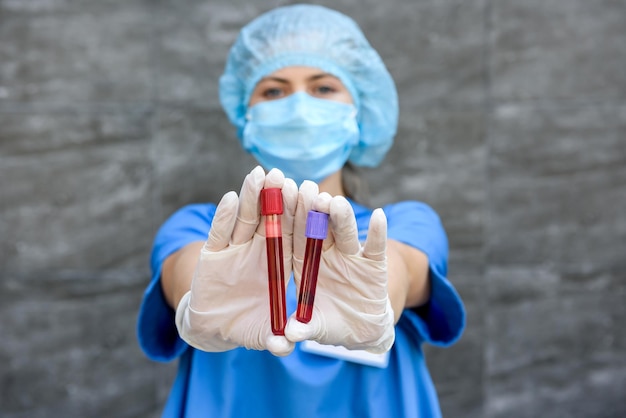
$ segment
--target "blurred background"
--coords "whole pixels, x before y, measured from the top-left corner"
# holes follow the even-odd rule
[[[445,417],[626,417],[626,3],[622,0],[337,0],[317,1],[353,16],[385,61],[398,86],[401,110],[399,132],[394,147],[380,169],[366,171],[374,206],[403,199],[423,200],[439,211],[450,238],[450,278],[466,302],[469,324],[461,341],[450,349],[425,348]],[[149,362],[139,350],[135,335],[136,317],[142,294],[149,280],[148,258],[155,230],[176,208],[191,202],[217,201],[227,190],[237,190],[255,161],[243,153],[219,104],[217,87],[228,50],[242,25],[260,13],[289,1],[249,0],[0,0],[0,417],[70,417],[158,417],[172,382],[176,365]]]

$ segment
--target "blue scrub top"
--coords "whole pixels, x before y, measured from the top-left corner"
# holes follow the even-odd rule
[[[163,413],[163,417],[265,417],[269,418],[318,417],[441,417],[437,395],[426,365],[421,346],[424,342],[439,346],[451,345],[460,338],[465,326],[465,311],[460,297],[447,278],[448,241],[438,215],[424,203],[408,201],[389,205],[383,208],[388,220],[388,237],[419,249],[429,257],[431,288],[430,302],[419,308],[405,310],[396,326],[396,340],[390,352],[389,363],[385,369],[304,352],[297,343],[293,353],[285,357],[276,357],[266,351],[257,351],[240,348],[220,353],[207,353],[188,346],[178,335],[174,320],[175,312],[166,303],[160,285],[160,275],[163,262],[173,252],[194,241],[205,241],[216,209],[214,204],[193,204],[180,209],[165,222],[156,235],[151,260],[153,277],[144,295],[138,318],[138,338],[141,347],[148,357],[156,361],[179,359],[178,373]],[[364,240],[372,210],[351,201],[356,216],[360,239]],[[288,315],[297,309],[295,285],[291,279],[287,292]]]

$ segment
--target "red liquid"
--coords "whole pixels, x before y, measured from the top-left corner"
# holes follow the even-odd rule
[[[312,316],[319,268],[322,250],[323,239],[316,239],[308,238],[307,240],[304,261],[298,304],[296,315],[296,319],[301,322],[306,323],[310,322]]]
[[[271,327],[273,335],[284,335],[284,330],[287,321],[285,287],[284,282],[283,247],[281,237],[271,237],[267,236],[266,240],[268,267],[268,274],[269,294],[271,317]]]

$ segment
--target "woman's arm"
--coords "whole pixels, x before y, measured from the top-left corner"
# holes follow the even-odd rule
[[[420,251],[406,244],[390,239],[387,243],[388,279],[388,290],[389,296],[394,312],[395,322],[397,323],[404,309],[421,306],[429,300],[430,294],[429,267],[428,259],[426,255]]]
[[[161,276],[161,285],[166,301],[175,311],[182,297],[190,290],[193,276],[198,260],[204,242],[198,241],[189,244],[167,257],[163,264]]]
[[[429,265],[426,255],[420,251],[410,246],[394,240],[387,240],[388,273],[389,277],[388,290],[391,303],[394,310],[395,321],[398,321],[402,313],[403,309],[422,305],[428,301],[430,292],[430,284],[428,278]],[[181,298],[190,288],[193,275],[203,243],[199,241],[189,244],[171,255],[164,261],[161,279],[161,284],[167,303],[175,310]]]
[[[394,240],[388,240],[387,244],[388,270],[389,279],[388,288],[389,295],[394,312],[396,323],[402,314],[403,309],[422,305],[429,300],[430,284],[428,278],[428,260],[425,254],[410,246]],[[169,256],[163,264],[161,284],[166,300],[171,307],[175,309],[183,295],[190,289],[193,275],[203,243],[199,241],[191,243]]]

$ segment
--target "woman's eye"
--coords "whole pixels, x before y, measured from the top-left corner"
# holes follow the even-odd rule
[[[316,93],[322,95],[329,94],[337,92],[336,91],[333,87],[324,85],[323,86],[319,86],[315,88]]]
[[[263,91],[262,96],[267,99],[273,99],[278,98],[282,96],[283,92],[281,89],[277,88],[268,88],[264,90]]]

